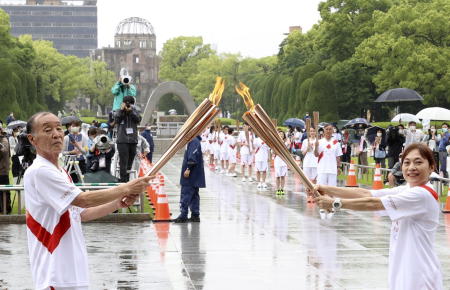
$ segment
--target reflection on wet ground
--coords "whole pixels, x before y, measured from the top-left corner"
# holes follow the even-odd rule
[[[238,179],[216,174],[206,169],[208,188],[201,191],[201,223],[181,224],[156,223],[104,224],[84,224],[84,230],[89,256],[91,279],[91,289],[387,289],[387,270],[390,222],[387,218],[371,213],[344,211],[336,214],[333,220],[320,220],[315,206],[305,202],[298,180],[290,177],[287,184],[288,194],[278,199],[271,191],[256,192],[256,184],[243,183]],[[25,225],[0,225],[0,289],[32,289],[27,250]],[[178,215],[179,190],[178,185],[180,160],[179,156],[165,168],[166,188],[174,217]],[[449,215],[441,218],[441,223],[436,238],[436,247],[445,273],[450,270],[450,220]],[[450,278],[446,275],[445,286],[450,285]]]

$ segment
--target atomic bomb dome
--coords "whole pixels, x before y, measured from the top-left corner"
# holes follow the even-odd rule
[[[116,35],[131,34],[145,34],[154,35],[154,31],[153,27],[150,22],[142,18],[136,17],[131,17],[121,21],[118,25],[116,29]]]
[[[95,50],[91,57],[96,60],[100,60],[104,61],[108,64],[108,68],[114,71],[118,78],[121,68],[127,68],[129,73],[132,78],[132,83],[137,87],[137,99],[139,104],[146,104],[151,91],[156,87],[159,81],[158,77],[160,60],[156,52],[156,36],[153,27],[149,21],[145,19],[136,17],[131,17],[123,20],[117,25],[114,37],[114,47],[109,47]]]

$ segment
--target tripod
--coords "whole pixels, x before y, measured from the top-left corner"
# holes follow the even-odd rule
[[[65,157],[64,164],[64,168],[66,171],[68,175],[70,175],[74,172],[77,176],[79,181],[81,181],[81,183],[84,183],[84,177],[81,170],[79,166],[79,162],[76,155],[66,155]]]

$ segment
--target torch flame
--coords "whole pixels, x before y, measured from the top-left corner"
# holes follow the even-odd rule
[[[248,110],[252,112],[254,112],[255,105],[251,96],[249,88],[244,84],[241,82],[238,84],[240,85],[235,87],[235,88],[238,94],[241,95]]]
[[[220,77],[217,77],[216,80],[215,86],[212,92],[209,97],[209,99],[214,105],[218,106],[221,100],[224,89],[225,84],[224,80]]]

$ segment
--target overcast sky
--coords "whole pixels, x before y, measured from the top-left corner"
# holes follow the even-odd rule
[[[284,37],[284,33],[288,32],[289,26],[301,26],[304,32],[308,30],[319,21],[320,17],[317,8],[321,0],[261,0],[257,1],[243,0],[229,0],[225,1],[199,0],[98,0],[98,35],[99,47],[112,46],[116,27],[121,20],[130,17],[140,17],[148,20],[153,25],[156,36],[158,53],[166,40],[179,36],[202,36],[205,43],[210,43],[221,53],[240,53],[244,56],[248,56],[257,58],[277,54],[278,46]]]

